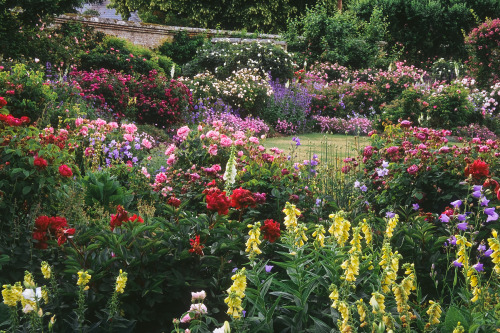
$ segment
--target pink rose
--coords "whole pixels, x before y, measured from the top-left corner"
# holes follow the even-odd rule
[[[186,139],[190,131],[189,127],[187,126],[183,126],[177,130],[177,136],[181,137],[183,140]]]
[[[218,148],[216,144],[211,144],[213,145],[210,145],[208,150],[209,154],[213,155],[213,156],[217,155],[217,148]]]
[[[414,164],[415,165],[410,166],[407,170],[408,173],[412,175],[414,175],[418,172],[419,168],[418,166]]]

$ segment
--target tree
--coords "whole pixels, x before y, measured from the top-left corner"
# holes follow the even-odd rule
[[[171,21],[183,21],[190,26],[209,28],[218,28],[236,30],[245,29],[251,31],[257,30],[274,33],[284,31],[286,27],[287,20],[305,13],[306,6],[312,6],[318,1],[314,0],[188,0],[111,0],[111,5],[123,18],[128,18],[133,11],[152,13],[158,16],[166,17],[167,24]]]

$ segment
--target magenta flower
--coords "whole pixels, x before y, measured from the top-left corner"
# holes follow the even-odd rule
[[[414,175],[418,172],[419,168],[417,165],[413,164],[413,165],[408,168],[407,167],[407,172],[412,175]]]

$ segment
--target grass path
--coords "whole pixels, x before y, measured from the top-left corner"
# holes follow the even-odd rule
[[[299,146],[292,140],[293,136],[269,138],[261,141],[262,145],[267,148],[276,147],[283,150],[295,160],[301,161],[312,158],[313,154],[317,154],[321,161],[328,163],[350,156],[351,157],[358,156],[357,151],[361,148],[369,144],[368,138],[348,135],[336,134],[311,133],[296,136],[301,141]]]

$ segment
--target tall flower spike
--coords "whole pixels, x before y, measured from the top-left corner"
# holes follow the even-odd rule
[[[429,316],[429,321],[426,326],[426,327],[439,324],[442,311],[442,310],[439,304],[431,300],[428,302],[430,303],[430,307],[429,308],[426,312]]]
[[[325,246],[324,243],[325,238],[324,233],[325,235],[325,230],[323,225],[318,225],[318,223],[315,227],[315,231],[313,232],[312,236],[314,239],[314,244],[316,248],[323,247]]]
[[[116,286],[115,291],[118,293],[123,293],[126,285],[127,279],[127,273],[122,271],[120,268],[120,272],[116,280]]]
[[[295,205],[288,202],[287,202],[285,207],[282,212],[286,215],[284,221],[285,226],[287,230],[292,231],[297,227],[298,219],[298,218],[301,214],[300,210],[297,209]]]
[[[91,275],[86,271],[79,271],[78,274],[78,278],[77,285],[82,286],[86,286],[89,282],[91,278]]]
[[[41,271],[45,279],[50,279],[51,275],[51,268],[49,264],[47,262],[43,261],[41,264]]]
[[[228,306],[227,314],[229,314],[233,319],[237,319],[241,318],[243,310],[242,305],[242,300],[245,296],[246,282],[246,271],[244,267],[230,278],[234,281],[230,288],[227,291],[228,295],[224,301]]]
[[[223,178],[226,181],[225,188],[227,191],[231,185],[235,183],[236,177],[237,172],[236,167],[235,146],[233,145],[232,144],[231,149],[230,156],[226,165],[226,169]]]
[[[249,259],[252,260],[258,255],[262,253],[258,246],[261,244],[260,233],[261,222],[258,222],[253,225],[249,224],[246,226],[251,229],[248,233],[249,237],[246,243],[246,248],[245,252],[250,254],[249,255]]]
[[[488,243],[490,248],[493,252],[490,255],[490,256],[494,265],[493,270],[494,270],[496,274],[500,275],[500,241],[498,238],[498,236],[497,232],[494,228],[492,231],[492,236],[494,237],[488,238]]]

